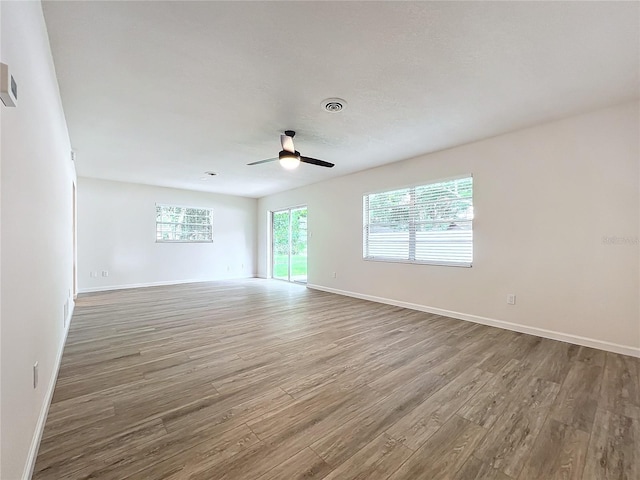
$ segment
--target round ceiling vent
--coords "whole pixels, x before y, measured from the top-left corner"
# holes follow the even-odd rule
[[[338,98],[329,98],[322,101],[322,105],[323,109],[331,113],[337,113],[344,110],[347,106],[347,102],[345,100]]]

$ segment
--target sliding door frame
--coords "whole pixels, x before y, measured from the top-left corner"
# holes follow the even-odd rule
[[[307,216],[308,214],[308,208],[306,204],[294,206],[270,211],[269,220],[270,250],[270,278],[278,280],[285,281],[292,283],[306,284],[308,281],[292,280],[292,248],[293,238],[292,211],[304,209],[307,210]],[[274,222],[274,216],[279,213],[283,213],[288,211],[288,266],[287,279],[275,277],[275,264],[276,260],[275,247]],[[305,243],[308,245],[308,232]]]

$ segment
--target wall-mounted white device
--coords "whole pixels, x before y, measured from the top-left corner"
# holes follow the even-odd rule
[[[0,62],[0,98],[5,106],[10,107],[15,107],[17,104],[17,84],[14,78],[10,73],[8,65]]]

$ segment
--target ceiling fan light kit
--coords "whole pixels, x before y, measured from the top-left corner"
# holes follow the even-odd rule
[[[297,155],[283,150],[279,154],[279,162],[282,167],[288,170],[292,170],[298,167],[300,163],[300,159],[299,154]]]

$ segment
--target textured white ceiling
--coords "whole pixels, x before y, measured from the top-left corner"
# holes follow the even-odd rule
[[[79,175],[256,197],[476,140],[586,110],[638,98],[640,54],[639,2],[630,2],[212,2],[44,2],[44,11]],[[280,133],[287,128],[297,130],[296,147],[302,154],[336,163],[333,170],[304,164],[294,171],[285,171],[276,163],[246,167],[246,163],[278,155]],[[328,96],[346,98],[349,108],[338,115],[323,111],[319,103]],[[206,170],[218,171],[219,176],[201,180]]]

